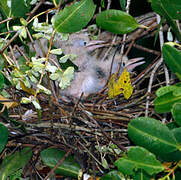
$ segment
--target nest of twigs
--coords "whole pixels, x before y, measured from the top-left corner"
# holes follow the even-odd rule
[[[141,47],[143,50],[158,56],[141,72],[135,73],[131,79],[134,87],[134,91],[131,97],[127,100],[121,95],[113,99],[109,99],[107,95],[107,87],[101,92],[90,96],[83,100],[79,99],[73,100],[70,102],[66,102],[53,96],[48,96],[44,94],[39,94],[38,97],[42,110],[40,112],[35,109],[33,105],[20,105],[10,110],[9,111],[9,115],[14,121],[10,121],[4,116],[1,117],[3,122],[6,124],[9,129],[9,138],[6,147],[12,150],[28,146],[33,148],[34,155],[32,160],[24,171],[25,176],[30,173],[32,178],[38,173],[43,176],[49,172],[50,170],[42,166],[39,155],[42,150],[49,147],[54,147],[59,148],[67,152],[72,152],[83,170],[97,175],[108,170],[103,165],[103,160],[105,159],[109,165],[109,168],[113,167],[113,163],[118,157],[120,155],[125,152],[128,147],[132,145],[127,135],[127,126],[131,119],[136,117],[148,115],[150,117],[161,119],[160,115],[156,114],[154,110],[154,106],[155,90],[166,84],[165,79],[164,71],[162,66],[155,68],[160,60],[160,53],[156,51]],[[127,46],[129,48],[133,46],[140,49],[134,42],[145,34],[145,30],[144,33],[138,32],[136,38],[132,40],[128,39]],[[16,100],[20,99],[21,96],[26,96],[25,92],[16,92],[11,89],[11,93]],[[150,28],[150,32],[157,28],[147,24]]]
[[[36,173],[35,166],[40,163],[39,154],[44,148],[53,147],[59,148],[65,151],[65,152],[70,151],[72,152],[84,171],[88,171],[94,173],[106,172],[106,169],[102,166],[103,157],[109,164],[109,168],[111,168],[114,161],[118,158],[118,154],[115,149],[119,150],[121,155],[128,147],[132,145],[127,135],[127,126],[130,120],[136,117],[145,116],[145,111],[148,111],[149,117],[157,117],[158,120],[161,116],[155,113],[153,103],[155,90],[166,83],[163,80],[164,73],[162,68],[155,74],[153,84],[151,85],[152,93],[148,94],[149,81],[157,60],[154,63],[147,67],[144,71],[132,78],[134,86],[134,92],[131,97],[127,100],[121,95],[113,99],[108,99],[106,90],[102,93],[98,93],[89,97],[84,100],[73,100],[68,103],[61,100],[57,101],[55,97],[49,97],[43,94],[39,94],[38,98],[42,109],[40,120],[38,117],[38,112],[30,105],[20,105],[9,112],[11,118],[20,123],[17,127],[12,121],[8,126],[10,131],[8,143],[6,147],[11,149],[24,147],[28,146],[33,148],[35,153],[30,165],[33,169],[27,168],[25,174],[30,172],[33,178]],[[50,171],[40,165],[37,170],[44,175]],[[3,122],[8,122],[8,120],[3,116]],[[25,114],[28,110],[33,110],[30,112]],[[112,144],[116,145],[113,149]],[[22,130],[25,128],[26,132]]]

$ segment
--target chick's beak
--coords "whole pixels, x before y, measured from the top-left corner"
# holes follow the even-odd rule
[[[88,51],[94,51],[94,50],[105,46],[105,41],[99,40],[92,40],[85,46]]]
[[[129,59],[126,63],[125,61],[125,66],[129,72],[133,71],[133,69],[140,65],[145,63],[145,61],[140,61],[144,59],[143,57],[141,57],[137,58]]]

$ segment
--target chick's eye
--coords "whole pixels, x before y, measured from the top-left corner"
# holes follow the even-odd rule
[[[87,42],[83,40],[80,40],[79,45],[83,47],[84,46],[86,46]]]
[[[102,68],[98,67],[96,67],[95,70],[96,75],[98,79],[101,79],[105,77],[106,76]]]
[[[125,67],[125,62],[122,62],[122,67]]]
[[[73,46],[77,47],[81,47],[79,46],[83,47],[88,43],[84,40],[74,40],[73,45]]]

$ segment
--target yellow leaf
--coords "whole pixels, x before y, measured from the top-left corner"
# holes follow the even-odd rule
[[[115,93],[114,95],[115,91],[114,88],[115,90],[115,83],[116,75],[114,74],[112,74],[109,80],[108,85],[108,94],[109,98],[114,98],[115,97]]]
[[[4,102],[2,101],[6,101],[10,100],[6,98],[1,95],[0,94],[0,98],[1,104],[5,105],[8,109],[11,108],[18,106],[18,103],[14,101],[8,102]]]
[[[125,67],[124,69],[120,76],[118,80],[116,82],[116,75],[114,74],[113,73],[109,81],[108,86],[108,94],[109,98],[113,98],[122,93],[123,93],[124,97],[127,99],[132,95],[133,91],[133,87],[132,87],[130,78],[129,73]]]
[[[36,94],[34,89],[26,87],[24,83],[21,81],[20,80],[20,85],[23,91],[26,92],[31,95],[35,95]]]

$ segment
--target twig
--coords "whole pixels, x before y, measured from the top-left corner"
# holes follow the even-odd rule
[[[134,47],[141,50],[148,52],[155,55],[160,56],[160,52],[159,52],[155,50],[150,49],[137,44],[133,44],[133,48]]]
[[[150,94],[151,94],[151,89],[153,81],[154,76],[157,70],[161,64],[162,64],[163,60],[161,57],[160,59],[157,63],[152,71],[149,82],[148,89],[147,93]],[[149,104],[150,97],[148,94],[146,104],[145,114],[145,118],[146,117],[148,116],[148,112]]]
[[[49,178],[52,173],[53,175],[53,173],[57,168],[59,166],[63,163],[63,160],[64,162],[67,156],[68,158],[68,155],[72,152],[72,148],[70,149],[69,149],[62,159],[61,158],[58,162],[51,170],[44,179],[44,180],[48,180],[48,178]]]
[[[88,118],[92,120],[100,129],[105,137],[110,141],[111,141],[115,144],[124,152],[126,151],[126,148],[118,143],[113,139],[108,136],[104,131],[103,129],[96,120],[92,117],[86,112],[85,112]]]

